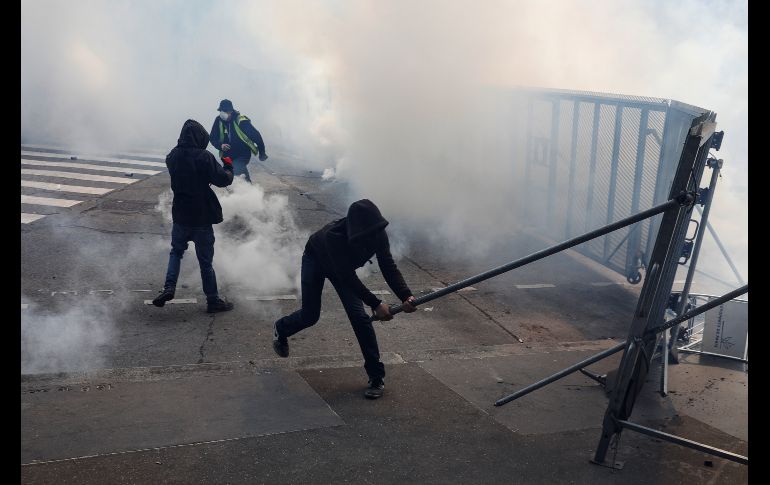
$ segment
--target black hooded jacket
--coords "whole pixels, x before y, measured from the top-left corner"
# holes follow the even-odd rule
[[[187,120],[183,125],[177,145],[166,157],[166,164],[169,171],[173,193],[172,217],[174,222],[186,226],[204,226],[223,222],[222,208],[216,196],[208,184],[213,184],[219,187],[231,185],[233,178],[232,170],[225,170],[206,149],[209,142],[209,135],[201,124],[193,120]]]
[[[211,131],[211,144],[220,151],[223,143],[229,144],[232,147],[224,154],[233,158],[250,157],[251,152],[248,146],[240,138],[235,131],[232,120],[236,120],[241,113],[237,111],[233,111],[227,121],[223,121],[218,117],[215,118]],[[251,121],[247,119],[241,122],[239,126],[246,136],[256,145],[259,155],[265,155],[265,145],[262,137],[259,131],[252,125]],[[220,125],[224,125],[224,139],[220,139]]]
[[[315,256],[328,276],[353,289],[357,296],[373,309],[382,302],[359,280],[354,269],[361,267],[376,254],[379,267],[388,285],[402,302],[413,295],[396,265],[390,252],[389,242],[385,228],[388,224],[375,204],[366,199],[352,203],[346,217],[329,223],[310,237],[306,246],[306,251]]]

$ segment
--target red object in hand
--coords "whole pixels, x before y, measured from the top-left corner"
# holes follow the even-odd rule
[[[229,157],[223,157],[222,159],[223,163],[227,165],[232,166],[232,159]]]

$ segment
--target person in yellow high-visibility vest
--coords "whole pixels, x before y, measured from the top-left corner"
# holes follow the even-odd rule
[[[250,184],[251,180],[247,166],[252,154],[257,155],[260,161],[267,160],[265,146],[260,132],[255,129],[248,117],[235,110],[231,101],[223,98],[218,107],[219,115],[215,120],[211,130],[210,139],[211,144],[219,150],[220,159],[225,156],[231,157],[235,176],[243,175]]]

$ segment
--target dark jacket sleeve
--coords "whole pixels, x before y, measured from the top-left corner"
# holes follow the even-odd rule
[[[385,279],[388,285],[402,302],[411,296],[413,296],[394,260],[391,254],[387,234],[383,231],[376,253],[378,264]]]
[[[215,118],[214,123],[210,132],[210,142],[216,149],[221,150],[222,141],[219,134],[219,126],[221,122],[219,118]]]
[[[257,146],[259,155],[265,155],[265,145],[261,135],[259,131],[254,128],[250,120],[245,120],[239,124],[239,126],[249,139],[253,141]]]
[[[225,187],[230,185],[233,180],[233,174],[232,170],[226,170],[217,162],[215,157],[210,152],[205,152],[207,160],[206,165],[207,167],[208,183],[212,184],[218,187]]]
[[[338,281],[343,285],[352,289],[356,296],[362,300],[365,304],[371,308],[376,308],[382,301],[378,298],[361,282],[347,256],[339,246],[332,244],[328,244],[329,252],[332,260],[333,270]]]

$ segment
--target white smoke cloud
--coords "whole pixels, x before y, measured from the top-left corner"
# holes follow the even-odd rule
[[[113,319],[113,308],[92,299],[62,311],[50,312],[36,311],[33,305],[21,312],[21,374],[84,371],[104,367],[109,354],[109,345],[117,336],[116,328]]]
[[[109,3],[22,2],[22,136],[109,146],[173,146],[182,122],[189,117],[210,124],[219,99],[228,98],[255,122],[270,150],[279,147],[299,155],[314,169],[334,168],[335,178],[351,182],[351,198],[368,197],[380,205],[393,230],[420,231],[448,250],[461,247],[468,258],[483,254],[494,241],[507,238],[518,222],[515,216],[523,205],[543,202],[523,199],[518,168],[520,112],[489,96],[489,87],[528,86],[584,90],[670,98],[714,110],[726,137],[718,157],[726,159],[724,176],[717,191],[711,220],[744,276],[748,278],[747,226],[748,145],[747,140],[747,2],[685,1],[676,3],[640,0],[443,2],[438,0],[377,2],[317,1],[250,2],[230,1],[227,8],[209,2]],[[705,243],[700,265],[720,258]]]
[[[300,290],[300,261],[308,235],[297,227],[286,195],[267,194],[258,183],[250,184],[241,177],[235,177],[232,185],[224,189],[213,187],[222,207],[224,222],[215,226],[215,256],[214,265],[219,285],[233,285],[259,295],[279,294]],[[170,223],[173,194],[170,189],[160,194],[156,211],[160,212],[165,220]],[[187,273],[197,278],[197,272],[192,272],[188,271],[180,276],[180,282]]]

